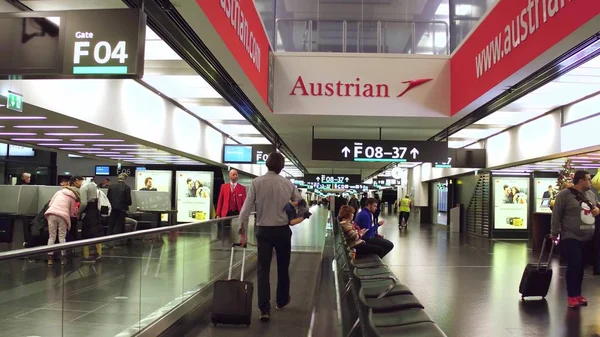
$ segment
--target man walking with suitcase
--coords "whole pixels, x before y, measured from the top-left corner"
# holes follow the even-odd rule
[[[557,195],[552,215],[551,225],[552,239],[557,240],[560,233],[562,252],[567,262],[566,279],[569,308],[575,308],[581,305],[587,305],[587,299],[581,295],[586,255],[590,252],[591,241],[594,235],[595,225],[595,217],[600,214],[597,197],[591,190],[591,175],[585,171],[576,171],[573,180],[574,186],[562,191]]]
[[[291,238],[292,234],[285,208],[290,201],[299,201],[301,197],[292,183],[287,179],[279,175],[284,167],[284,157],[280,153],[274,152],[269,155],[266,164],[269,171],[264,175],[253,180],[245,202],[240,213],[240,228],[239,232],[241,244],[245,245],[247,241],[246,231],[250,213],[254,207],[256,211],[256,222],[257,226],[256,233],[258,254],[257,281],[258,305],[261,312],[260,319],[265,322],[270,320],[270,269],[273,249],[275,249],[277,261],[277,271],[278,277],[276,303],[279,310],[290,303],[290,288],[289,267],[291,255]]]

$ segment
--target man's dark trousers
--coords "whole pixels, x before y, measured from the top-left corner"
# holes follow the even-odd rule
[[[119,234],[124,232],[124,231],[126,212],[125,210],[113,209],[111,210],[109,226],[108,235],[115,234]]]
[[[276,300],[278,305],[282,306],[287,304],[289,297],[290,286],[289,267],[291,255],[291,240],[292,232],[289,225],[275,227],[263,226],[257,227],[256,235],[258,250],[257,280],[258,300],[258,305],[261,312],[270,311],[271,307],[270,302],[270,270],[272,258],[272,251],[275,249],[277,261],[277,272],[278,276],[277,289],[277,296]]]

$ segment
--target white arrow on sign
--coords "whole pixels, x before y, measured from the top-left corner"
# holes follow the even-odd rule
[[[343,155],[344,153],[344,157],[347,158],[349,153],[352,151],[350,150],[347,146],[343,148],[341,152],[342,152]]]
[[[315,179],[319,182],[320,181],[320,177],[318,177]]]
[[[345,179],[345,182],[348,182],[349,180],[349,179],[347,176]]]
[[[419,151],[415,148],[413,148],[410,152],[410,153],[413,157],[413,159],[416,159],[416,157],[419,153]]]

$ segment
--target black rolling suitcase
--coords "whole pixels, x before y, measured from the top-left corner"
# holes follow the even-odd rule
[[[553,252],[555,246],[553,241],[550,251],[547,263],[543,264],[541,262],[545,249],[547,241],[551,239],[548,234],[544,239],[544,240],[537,264],[528,264],[523,273],[519,288],[519,292],[521,293],[521,298],[528,297],[539,296],[543,298],[547,295],[552,277],[553,271],[549,265]]]
[[[215,326],[218,324],[233,324],[250,326],[252,315],[253,282],[244,281],[244,274],[246,247],[243,245],[243,252],[241,272],[241,279],[237,280],[231,279],[232,275],[232,270],[235,247],[242,247],[238,242],[232,245],[229,269],[228,280],[217,280],[214,285],[212,316],[212,322]]]

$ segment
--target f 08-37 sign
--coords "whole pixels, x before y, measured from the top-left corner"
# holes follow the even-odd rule
[[[329,139],[313,139],[312,150],[312,160],[339,161],[372,162],[436,162],[447,160],[448,154],[447,142],[408,141],[400,140],[351,140]]]

